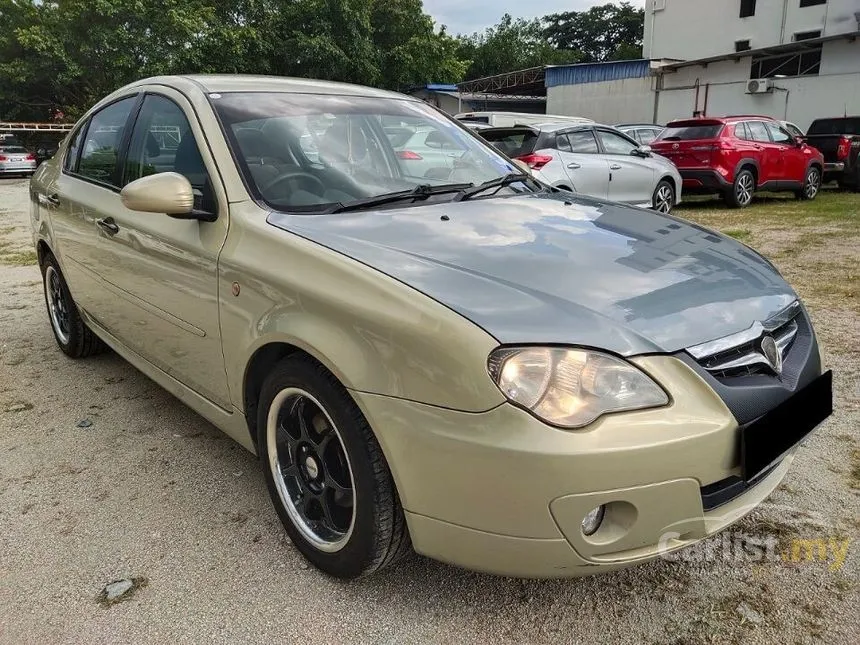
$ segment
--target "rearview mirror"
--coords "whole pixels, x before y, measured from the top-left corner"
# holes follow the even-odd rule
[[[646,157],[650,156],[652,152],[652,148],[648,145],[641,145],[633,150],[633,154],[639,156]]]
[[[194,196],[192,186],[186,177],[173,171],[155,174],[132,181],[123,188],[120,193],[121,200],[126,208],[137,211],[159,213],[191,219],[194,203]]]

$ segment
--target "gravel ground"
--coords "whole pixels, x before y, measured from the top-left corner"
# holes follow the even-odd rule
[[[737,530],[775,539],[786,554],[794,538],[850,540],[845,562],[738,561],[728,557],[726,543],[711,540],[718,556],[703,561],[659,562],[597,577],[559,581],[523,581],[475,574],[416,557],[393,570],[351,583],[338,583],[309,568],[287,540],[268,499],[256,459],[112,353],[84,361],[67,360],[56,347],[49,328],[29,234],[26,180],[1,180],[0,185],[0,543],[0,643],[176,643],[262,641],[329,643],[672,643],[860,643],[860,369],[857,264],[860,228],[832,218],[804,223],[803,235],[821,232],[826,242],[811,244],[776,215],[783,202],[766,203],[741,217],[710,206],[685,209],[681,215],[719,226],[724,223],[771,256],[807,298],[825,347],[825,361],[837,372],[837,412],[802,448],[786,481],[763,508],[742,522]],[[133,577],[139,586],[127,601],[105,607],[98,596],[107,583]],[[831,269],[841,288],[834,294],[820,286]],[[860,196],[852,197],[854,222],[860,221]]]

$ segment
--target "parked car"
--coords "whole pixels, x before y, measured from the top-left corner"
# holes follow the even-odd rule
[[[24,176],[32,174],[36,168],[36,161],[35,156],[27,151],[24,147],[9,145],[0,145],[0,176],[22,175]]]
[[[737,208],[749,206],[756,190],[781,191],[793,191],[799,199],[813,200],[818,195],[824,168],[824,159],[819,151],[793,136],[775,120],[762,116],[732,116],[723,118],[702,117],[671,122],[652,146],[654,150],[672,160],[678,168],[683,179],[684,191],[692,193],[720,193],[728,205]]]
[[[850,187],[860,192],[860,116],[851,117],[818,119],[812,122],[806,136],[806,142],[820,150],[824,158],[824,182],[836,180],[843,189]]]
[[[330,575],[348,578],[383,569],[411,550],[460,566],[511,576],[550,577],[589,574],[643,562],[706,538],[744,516],[772,492],[787,473],[798,445],[831,411],[831,373],[823,373],[815,333],[797,295],[768,261],[734,239],[659,213],[549,189],[442,113],[412,97],[344,84],[268,77],[196,76],[146,79],[119,89],[86,112],[55,157],[39,167],[31,183],[33,236],[43,276],[48,318],[60,350],[74,359],[90,355],[106,344],[259,457],[269,493],[287,532],[306,559]],[[392,115],[444,133],[466,150],[448,179],[415,175],[391,144],[381,122]],[[309,159],[300,140],[327,123]]]
[[[664,126],[653,124],[619,124],[614,127],[643,145],[650,145],[660,134],[663,130]]]
[[[454,116],[465,125],[478,124],[488,125],[494,127],[509,127],[519,125],[524,125],[553,122],[580,123],[591,123],[595,121],[583,117],[511,112],[497,111],[487,111],[483,112],[475,112],[461,113]]]
[[[550,185],[585,195],[651,208],[668,214],[681,199],[681,178],[675,166],[665,158],[651,154],[650,148],[639,144],[629,137],[608,126],[555,123],[541,125],[483,130],[478,134],[511,158],[525,162],[532,170],[535,177]]]

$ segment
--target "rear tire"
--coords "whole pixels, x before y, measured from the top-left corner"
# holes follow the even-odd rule
[[[48,252],[41,264],[45,298],[51,327],[58,345],[67,356],[77,359],[87,357],[100,352],[105,348],[103,343],[84,322],[72,297],[55,257]]]
[[[744,169],[738,172],[730,190],[724,193],[724,200],[729,207],[734,208],[745,208],[751,204],[755,190],[756,182],[753,174],[750,170]]]
[[[381,449],[369,424],[345,388],[323,367],[308,357],[295,354],[282,360],[264,380],[258,407],[258,446],[268,490],[281,521],[296,547],[314,566],[335,577],[349,579],[372,573],[386,567],[412,552],[404,515],[393,479]]]
[[[794,192],[797,199],[810,201],[815,199],[820,191],[822,180],[821,170],[816,166],[811,166],[807,171],[804,181],[803,187],[799,190]]]
[[[664,179],[660,181],[656,187],[652,197],[652,209],[665,214],[670,214],[675,203],[675,190],[673,186],[669,181]]]

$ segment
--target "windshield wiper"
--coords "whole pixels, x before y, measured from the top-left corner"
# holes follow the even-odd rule
[[[345,203],[336,203],[324,211],[327,214],[339,213],[365,209],[405,200],[422,200],[434,195],[456,192],[461,192],[472,188],[474,183],[450,183],[452,184],[433,185],[423,184],[409,190],[394,192],[356,200]]]
[[[470,199],[474,196],[487,190],[494,188],[502,188],[514,183],[521,182],[526,183],[533,179],[530,175],[523,173],[511,173],[483,183],[473,187],[462,190],[452,201],[462,201]]]

